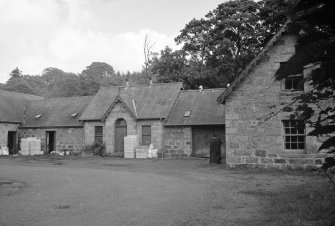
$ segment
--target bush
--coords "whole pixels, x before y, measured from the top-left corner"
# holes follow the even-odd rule
[[[107,156],[106,155],[106,153],[105,144],[100,144],[96,143],[92,145],[86,145],[84,148],[84,152],[87,154],[97,155],[103,157]]]

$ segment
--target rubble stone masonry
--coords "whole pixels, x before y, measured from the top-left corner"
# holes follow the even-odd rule
[[[164,157],[172,158],[181,157],[190,157],[192,153],[192,130],[190,126],[170,126],[164,128]]]
[[[19,124],[9,123],[1,123],[0,121],[0,145],[7,146],[8,136],[8,132],[11,131],[18,131]]]
[[[115,124],[116,120],[121,118],[125,120],[127,124],[127,135],[137,135],[137,127],[135,118],[134,118],[124,106],[123,104],[119,103],[117,103],[114,107],[111,112],[106,119],[105,124],[104,130],[105,134],[104,136],[105,140],[106,150],[107,153],[115,153]]]
[[[62,152],[69,152],[72,154],[76,153],[80,153],[83,149],[84,145],[84,132],[83,128],[53,128],[43,129],[45,128],[29,129],[21,128],[20,131],[20,138],[35,137],[41,140],[41,149],[45,154],[46,152],[46,132],[49,131],[55,131],[56,141],[56,150]]]
[[[281,111],[277,114],[278,110],[291,101],[292,97],[298,93],[283,91],[281,81],[275,81],[274,75],[280,66],[280,62],[286,62],[295,52],[296,37],[285,35],[270,49],[266,55],[242,82],[235,89],[225,100],[226,108],[225,116],[226,128],[226,159],[227,165],[231,167],[242,166],[254,167],[275,168],[291,167],[292,168],[304,168],[322,164],[324,155],[317,153],[317,148],[320,143],[315,137],[306,137],[305,150],[299,150],[293,151],[284,149],[284,133],[282,120],[288,119],[291,109]],[[306,128],[306,135],[310,130],[310,128]]]

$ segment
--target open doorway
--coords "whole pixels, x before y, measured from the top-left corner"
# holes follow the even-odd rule
[[[9,155],[12,155],[17,154],[17,131],[8,131],[7,144],[8,149],[9,151]]]
[[[46,131],[46,154],[50,154],[51,152],[56,150],[56,132],[54,131]]]

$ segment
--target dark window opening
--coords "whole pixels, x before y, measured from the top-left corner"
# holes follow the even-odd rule
[[[103,126],[95,126],[95,143],[100,144],[104,143],[103,142]]]
[[[283,122],[285,137],[285,141],[284,139],[285,145],[285,149],[305,149],[305,125],[303,121],[301,120],[284,120]]]
[[[151,126],[149,125],[145,125],[143,126],[142,127],[142,145],[150,145],[151,143]]]
[[[303,77],[302,75],[300,76],[293,76],[285,78],[285,90],[304,90],[304,84]]]

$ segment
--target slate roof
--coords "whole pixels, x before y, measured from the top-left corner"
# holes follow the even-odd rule
[[[230,85],[217,99],[218,103],[223,103],[226,97],[228,97],[239,84],[249,75],[250,71],[254,69],[259,61],[262,60],[265,55],[271,48],[282,36],[287,30],[289,24],[290,24],[291,20],[289,18],[282,27],[263,48],[257,56],[245,67],[241,73],[239,73]]]
[[[25,102],[31,100],[43,99],[43,97],[33,95],[18,93],[0,90],[0,122],[7,122],[18,123],[22,122],[25,106]]]
[[[32,128],[55,127],[83,127],[82,123],[78,120],[81,114],[88,105],[92,98],[92,96],[84,96],[80,97],[53,98],[46,99],[29,101],[27,104],[25,118],[25,123],[20,127],[25,128]],[[71,115],[78,113],[77,117],[71,117]],[[36,117],[37,115],[42,115],[38,120]]]
[[[117,98],[126,105],[133,115],[138,119],[150,119],[167,118],[180,91],[182,87],[182,83],[156,83],[158,84],[148,85],[124,87],[104,87],[100,89],[80,118],[80,120],[103,120],[106,113]]]
[[[220,125],[225,124],[224,109],[225,109],[224,105],[217,103],[217,99],[224,90],[225,89],[205,89],[200,92],[199,90],[190,90],[182,91],[179,96],[175,104],[167,121],[167,125]],[[184,117],[185,111],[191,111],[190,117]]]

